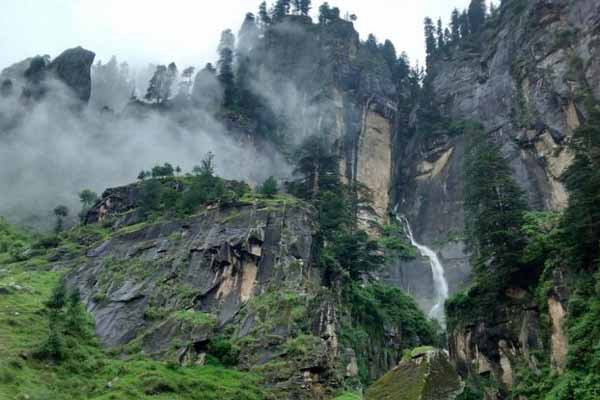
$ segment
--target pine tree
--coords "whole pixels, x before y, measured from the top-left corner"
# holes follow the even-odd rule
[[[300,11],[301,15],[306,16],[308,16],[311,8],[311,0],[300,0]]]
[[[53,211],[57,219],[56,222],[55,229],[55,233],[59,233],[63,230],[64,222],[64,218],[68,217],[69,211],[69,210],[66,206],[62,205],[58,205]]]
[[[165,85],[167,78],[167,67],[163,65],[158,65],[150,81],[145,97],[146,100],[155,102],[160,105],[165,99],[164,95],[165,91]]]
[[[471,33],[476,34],[480,32],[483,28],[485,22],[486,14],[486,5],[485,0],[472,0],[469,6],[468,15],[469,22]]]
[[[461,13],[459,20],[460,34],[461,38],[466,38],[471,34],[471,30],[469,20],[469,18],[466,10]]]
[[[466,133],[467,145],[464,161],[465,191],[465,219],[468,242],[473,252],[475,271],[479,283],[492,292],[503,289],[513,273],[518,271],[524,246],[523,238],[520,232],[527,207],[524,194],[512,177],[512,170],[501,152],[500,146],[488,139],[482,126],[469,126]]]
[[[263,195],[270,198],[274,197],[278,192],[279,190],[277,180],[272,176],[265,181],[261,187],[260,186],[259,192]]]
[[[435,36],[435,30],[433,22],[430,17],[426,17],[424,21],[425,40],[426,44],[426,53],[429,60],[435,55],[436,51],[436,44],[437,44]],[[430,63],[428,61],[428,66]]]
[[[277,0],[273,9],[273,22],[277,22],[281,21],[284,17],[290,13],[290,0]]]
[[[393,72],[397,62],[397,55],[395,47],[391,41],[390,40],[386,40],[383,45],[381,49],[382,55],[383,57],[386,61],[391,71]]]
[[[219,69],[218,78],[223,88],[224,92],[223,105],[226,107],[230,107],[234,104],[235,96],[235,90],[233,66],[234,56],[235,37],[230,29],[223,31],[218,49],[219,55],[219,60],[218,65]]]
[[[460,14],[459,10],[455,8],[452,12],[451,19],[450,28],[451,26],[451,40],[453,44],[457,44],[460,39]]]
[[[271,25],[272,21],[267,8],[267,4],[264,0],[260,5],[258,14],[261,27],[265,27]]]
[[[437,22],[437,28],[436,32],[437,38],[437,46],[440,50],[444,48],[445,46],[444,34],[443,29],[443,23],[441,18],[439,18]]]
[[[168,65],[165,79],[163,89],[162,97],[167,100],[172,96],[173,86],[178,78],[179,73],[176,64],[173,62]]]
[[[298,150],[295,155],[296,161],[296,166],[295,173],[302,177],[297,186],[298,190],[297,196],[307,199],[316,200],[321,192],[327,190],[332,191],[336,190],[339,183],[339,158],[332,150],[333,146],[323,136],[315,135],[305,139]]]
[[[563,218],[563,228],[566,237],[564,241],[569,248],[569,258],[574,261],[575,267],[589,267],[599,257],[600,229],[600,109],[598,105],[594,105],[593,100],[587,99],[588,116],[587,122],[575,131],[569,146],[575,157],[573,162],[562,177],[564,183],[569,193],[569,202]]]
[[[376,37],[372,34],[369,34],[367,39],[365,43],[366,47],[373,53],[376,53],[378,49],[378,45]]]
[[[331,9],[328,3],[329,2],[324,2],[319,8],[319,23],[323,25],[327,24],[331,19]]]

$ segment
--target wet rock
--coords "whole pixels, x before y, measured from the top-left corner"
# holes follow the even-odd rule
[[[409,359],[403,360],[400,364],[377,381],[365,391],[365,400],[454,400],[463,391],[463,385],[459,376],[450,362],[448,355],[445,351],[432,349],[414,350]]]

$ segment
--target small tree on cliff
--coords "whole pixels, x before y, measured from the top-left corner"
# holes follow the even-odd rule
[[[459,10],[455,8],[452,12],[451,17],[451,24],[450,22],[451,30],[451,42],[454,44],[458,43],[460,39],[460,14]]]
[[[485,22],[486,14],[486,9],[487,11],[485,0],[472,0],[469,6],[468,12],[468,16],[470,29],[472,34],[476,34],[482,31]]]
[[[165,100],[165,87],[167,80],[167,67],[163,65],[158,65],[150,81],[145,97],[146,100],[160,104]]]
[[[89,208],[94,205],[94,204],[98,199],[98,195],[94,192],[88,189],[85,189],[79,193],[79,198],[84,208]]]
[[[63,230],[64,226],[64,218],[68,217],[69,211],[67,207],[63,205],[58,205],[53,211],[57,219],[56,221],[55,230],[56,233],[60,233]]]
[[[266,180],[260,188],[259,192],[263,195],[267,197],[271,198],[277,194],[279,190],[277,180],[272,176]]]
[[[427,16],[424,21],[424,28],[426,48],[427,60],[427,64],[430,65],[431,63],[431,58],[436,54],[437,46],[437,42],[435,36],[435,28],[432,20]]]
[[[296,152],[296,166],[295,173],[300,175],[301,178],[297,185],[298,195],[303,198],[313,200],[317,199],[321,191],[337,189],[339,182],[339,157],[332,150],[333,146],[329,143],[325,137],[318,135],[307,137]]]
[[[224,90],[224,96],[223,103],[225,107],[229,107],[234,104],[235,96],[235,87],[233,65],[234,57],[235,37],[231,30],[228,29],[222,32],[220,43],[218,49],[219,56],[218,67],[219,69],[218,74],[218,78]]]

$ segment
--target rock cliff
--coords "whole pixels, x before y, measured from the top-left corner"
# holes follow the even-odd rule
[[[573,160],[567,145],[573,133],[586,119],[585,98],[591,95],[598,99],[600,71],[598,60],[600,49],[600,6],[597,1],[578,0],[538,1],[506,1],[475,43],[464,43],[435,58],[430,67],[434,97],[442,113],[455,122],[474,121],[483,124],[490,138],[501,145],[503,153],[510,161],[516,180],[527,193],[530,206],[535,209],[560,210],[565,207],[568,198],[559,178]],[[449,333],[450,353],[464,375],[492,376],[501,386],[499,392],[487,394],[488,398],[506,398],[515,381],[517,366],[525,364],[534,371],[539,367],[538,351],[548,351],[551,355],[553,368],[560,372],[565,366],[567,342],[564,330],[567,294],[562,273],[554,279],[550,295],[539,304],[527,290],[510,288],[505,296],[508,300],[485,320],[474,326],[451,326]],[[400,212],[407,215],[419,240],[437,249],[445,262],[452,292],[468,282],[469,264],[462,240],[464,226],[461,166],[464,150],[464,138],[448,128],[447,132],[398,138],[401,142],[395,187]],[[401,265],[401,272],[408,268]]]

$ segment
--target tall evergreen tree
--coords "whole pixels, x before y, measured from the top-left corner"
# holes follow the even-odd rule
[[[145,97],[146,100],[155,102],[159,104],[166,100],[164,95],[165,91],[165,87],[167,78],[167,67],[163,65],[158,65],[150,81]]]
[[[277,0],[273,9],[273,21],[276,22],[281,21],[284,17],[290,13],[290,0]]]
[[[437,42],[435,36],[435,28],[432,20],[427,16],[424,21],[425,40],[426,44],[426,50],[427,58],[430,59],[435,55]]]
[[[483,28],[485,22],[486,12],[486,4],[485,0],[471,0],[468,11],[468,16],[471,33],[476,34],[480,32]]]
[[[592,104],[591,98],[587,105],[589,117],[586,123],[576,130],[569,146],[575,157],[573,162],[562,177],[569,194],[569,203],[563,218],[563,227],[566,234],[565,240],[570,250],[569,258],[575,261],[577,267],[589,267],[600,255],[600,117],[600,106]]]
[[[265,0],[260,4],[258,13],[260,25],[264,28],[272,23],[272,21],[267,8],[267,4]]]
[[[459,10],[455,8],[452,12],[451,17],[451,21],[450,25],[451,29],[451,40],[453,44],[457,44],[460,39],[460,14]]]
[[[369,34],[367,39],[365,43],[367,48],[371,51],[371,52],[376,53],[378,49],[378,45],[376,37],[372,34]]]
[[[320,135],[314,135],[305,139],[296,153],[296,166],[295,173],[301,176],[302,178],[297,186],[298,192],[296,194],[303,198],[313,200],[317,199],[322,191],[333,191],[337,189],[339,182],[339,159],[337,155],[333,150],[332,144],[324,137]]]
[[[512,177],[512,170],[501,152],[500,146],[488,139],[483,128],[478,126],[470,126],[466,131],[467,145],[464,161],[465,191],[465,217],[467,238],[473,252],[475,270],[479,283],[491,291],[503,289],[513,273],[518,271],[524,246],[524,241],[520,232],[527,207],[524,194]]]
[[[390,40],[386,40],[381,48],[382,55],[383,57],[386,61],[391,71],[393,72],[397,62],[397,55],[395,47],[391,41]]]
[[[331,19],[331,8],[328,2],[324,2],[319,8],[319,23],[322,24],[327,24]]]
[[[469,21],[469,17],[466,10],[464,10],[461,14],[459,20],[460,34],[461,38],[465,38],[469,36],[471,32],[470,24]]]
[[[308,16],[311,8],[311,0],[300,0],[300,11],[301,15]]]
[[[176,64],[173,62],[168,65],[167,70],[166,79],[165,79],[163,96],[165,100],[171,98],[172,90],[173,86],[178,78],[179,73]]]
[[[235,98],[235,87],[233,67],[234,55],[235,37],[231,31],[228,29],[222,32],[221,38],[218,50],[219,54],[219,58],[218,65],[219,69],[218,74],[218,78],[222,85],[224,93],[223,103],[225,107],[229,107],[233,105]]]
[[[440,50],[444,48],[445,46],[445,42],[443,28],[443,23],[441,18],[439,18],[437,22],[436,36],[437,38],[437,46]]]

